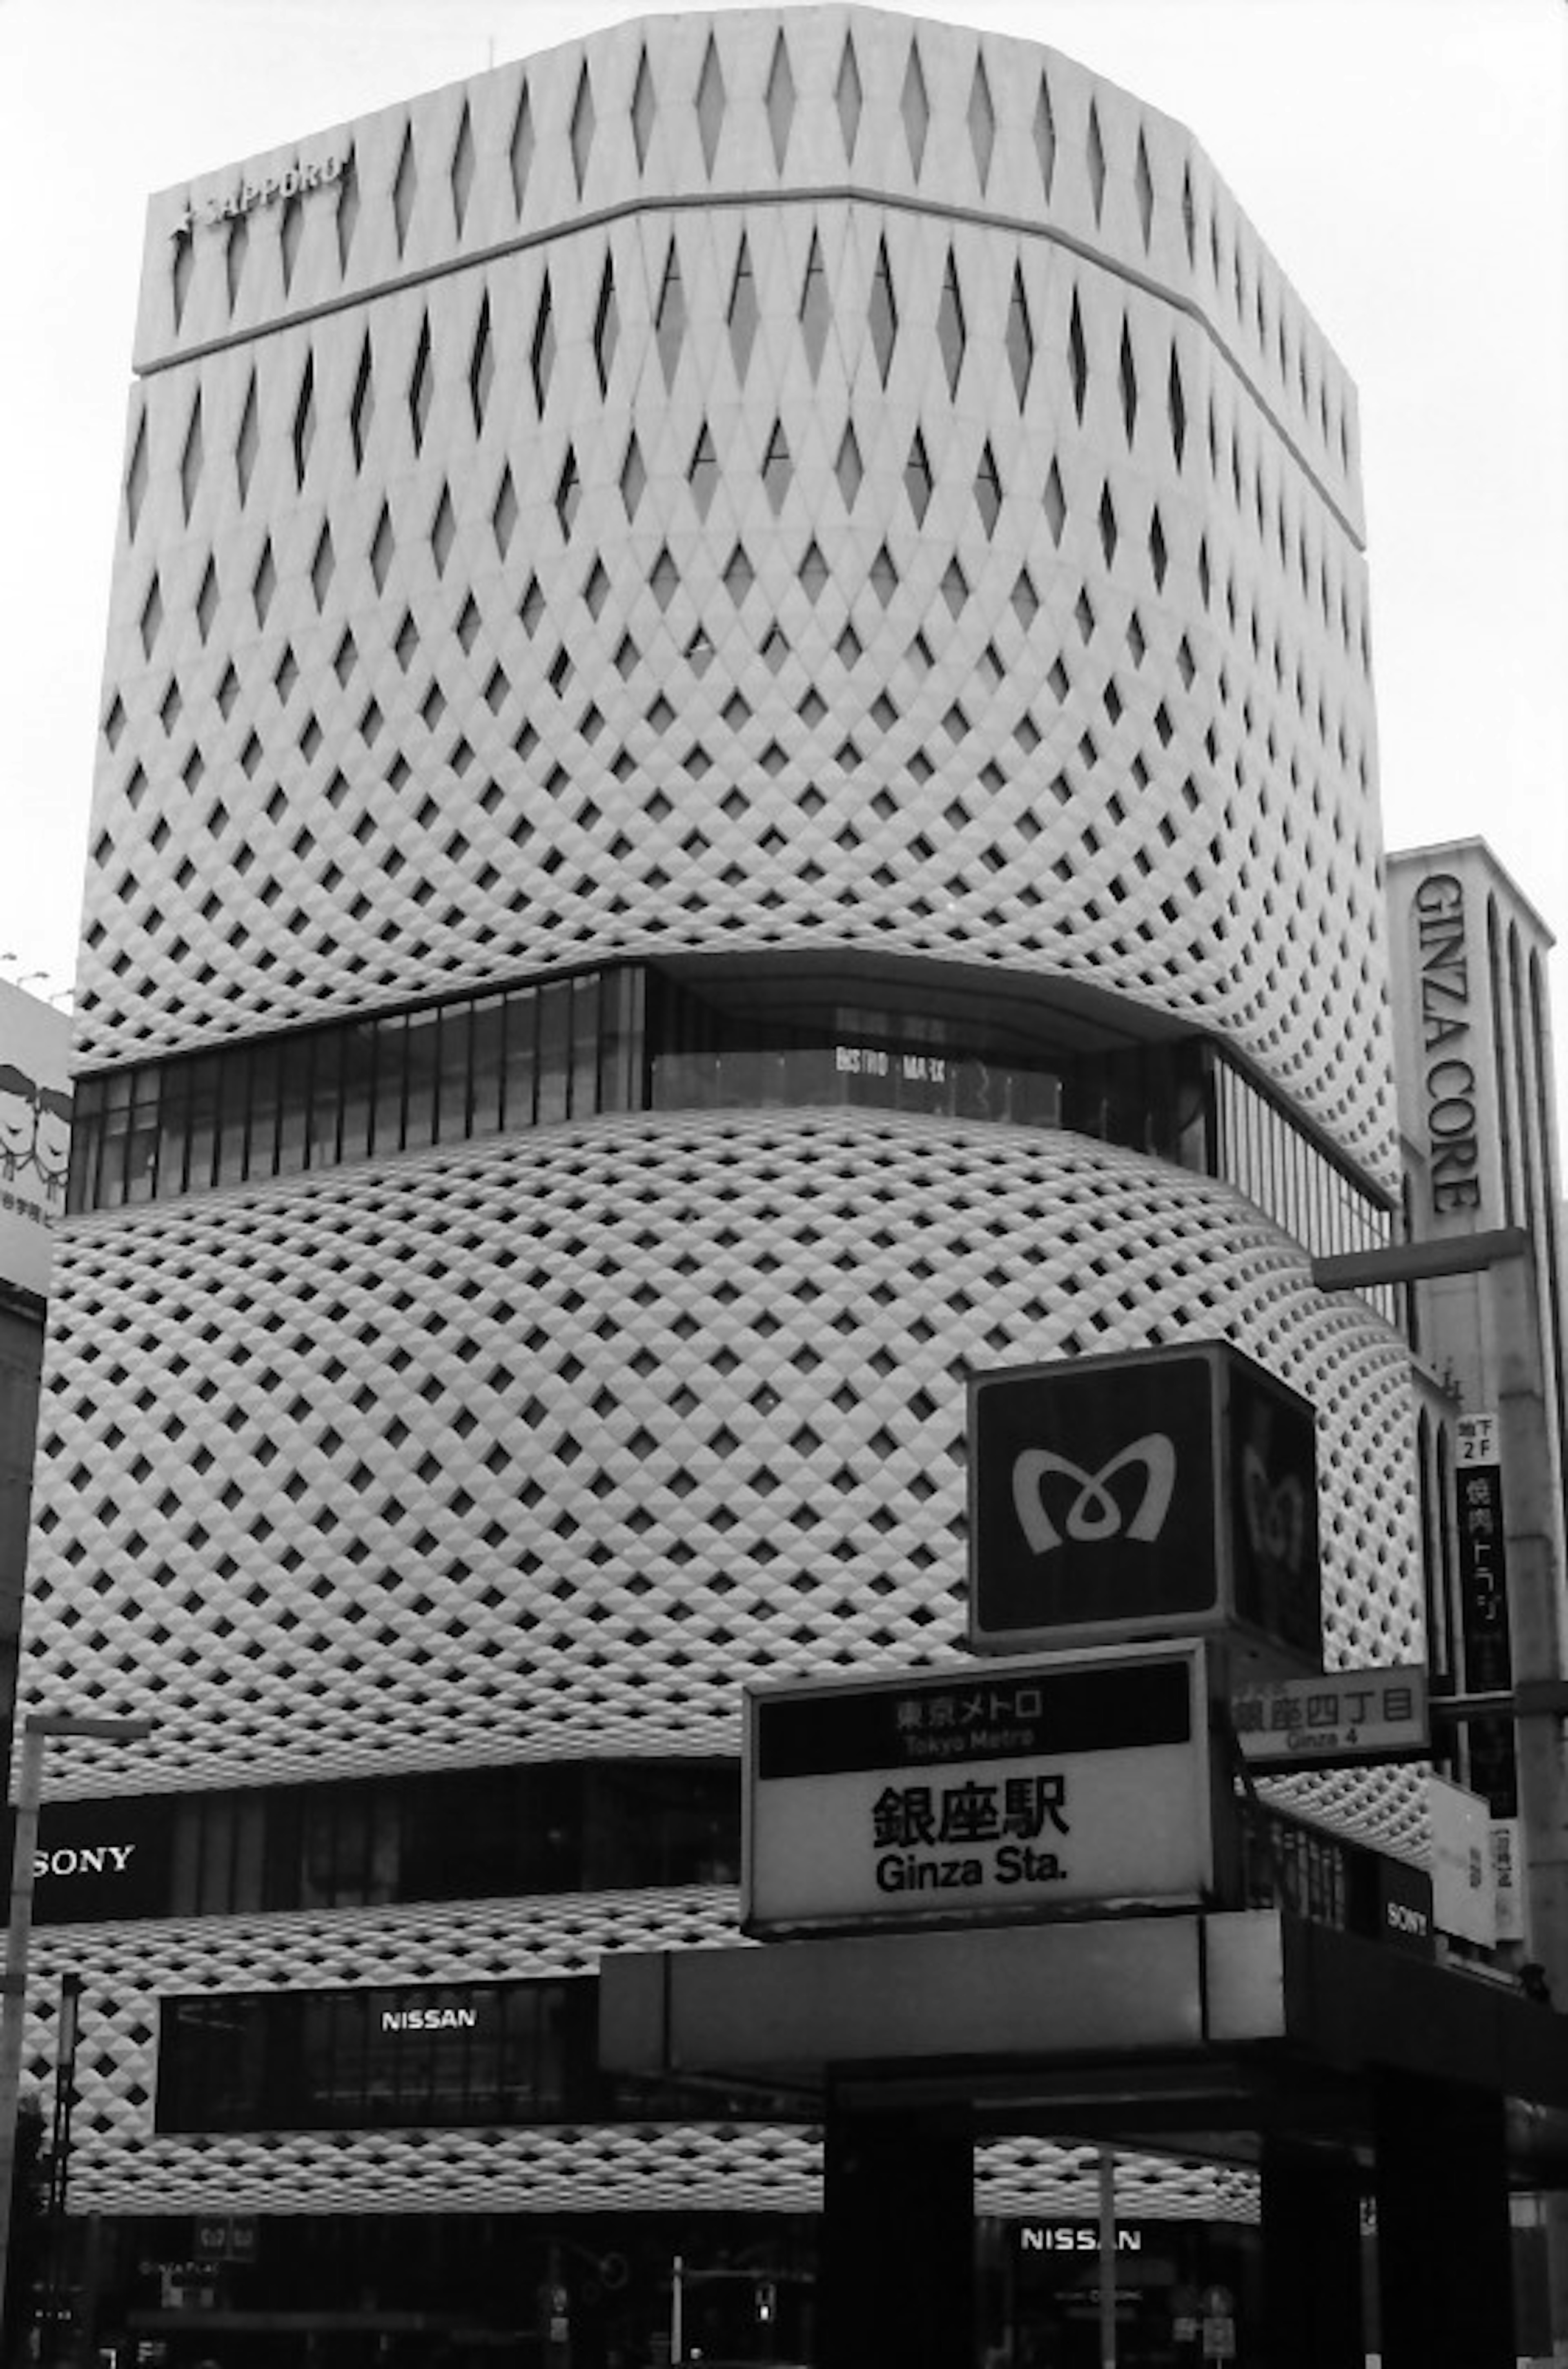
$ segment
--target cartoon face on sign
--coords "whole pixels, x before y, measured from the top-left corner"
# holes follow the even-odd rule
[[[68,1165],[72,1098],[68,1093],[40,1085],[14,1065],[0,1063],[0,1177],[8,1184],[23,1184],[49,1204],[60,1199]]]

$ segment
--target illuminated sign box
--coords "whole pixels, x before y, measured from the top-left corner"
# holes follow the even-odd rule
[[[1284,1673],[1322,1669],[1322,1614],[1314,1413],[1306,1400],[1226,1344],[1212,1343],[997,1371],[970,1380],[970,1648],[987,1654],[1147,1638],[1224,1634],[1240,1642],[1261,1665]]]
[[[1037,1920],[1093,1905],[1139,1906],[1196,1904],[1212,1888],[1214,1853],[1207,1692],[1201,1646],[1176,1644],[898,1675],[871,1682],[825,1681],[745,1689],[743,1927],[761,1936],[904,1925]]]

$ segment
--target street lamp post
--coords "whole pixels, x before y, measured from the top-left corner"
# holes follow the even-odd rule
[[[151,1719],[83,1715],[46,1711],[29,1713],[25,1720],[15,1817],[14,1845],[0,2015],[0,2358],[4,2353],[12,2207],[36,1852],[45,1745],[53,1738],[126,1744],[146,1740],[155,1730]]]

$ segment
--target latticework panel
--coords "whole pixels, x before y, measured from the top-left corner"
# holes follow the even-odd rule
[[[140,388],[130,429],[77,1013],[82,1056],[100,1062],[481,979],[638,953],[835,944],[1080,977],[1228,1034],[1387,1182],[1394,1179],[1365,600],[1343,382],[1186,135],[1047,52],[850,11],[650,21],[353,127],[351,175],[175,237],[173,200],[155,207]]]
[[[723,1891],[635,1894],[295,1916],[54,1928],[37,1935],[23,2075],[47,2095],[53,2073],[58,1974],[69,1969],[84,1978],[72,2165],[74,2209],[133,2214],[210,2211],[220,2195],[226,2209],[258,2213],[464,2211],[549,2213],[681,2210],[815,2211],[821,2202],[818,2133],[807,2126],[641,2123],[482,2131],[423,2130],[172,2138],[153,2129],[157,1998],[197,1991],[591,1973],[605,1950],[734,1942],[734,1894]],[[994,2213],[1083,2214],[1094,2209],[1094,2153],[1038,2139],[984,2147],[977,2158],[977,2210]],[[1127,2156],[1117,2165],[1122,2210],[1144,2217],[1249,2217],[1254,2207],[1246,2178],[1206,2165]]]
[[[217,1783],[572,1754],[734,1751],[742,1677],[950,1656],[964,1636],[966,1374],[972,1369],[1201,1336],[1228,1338],[1305,1394],[1319,1411],[1326,1633],[1333,1658],[1390,1660],[1419,1650],[1404,1349],[1360,1305],[1314,1291],[1303,1253],[1222,1185],[1077,1138],[868,1115],[787,1113],[607,1121],[78,1223],[62,1245],[32,1565],[27,1686],[156,1713],[159,1734],[138,1758],[150,1784]],[[61,1788],[73,1791],[68,1746],[57,1747]]]

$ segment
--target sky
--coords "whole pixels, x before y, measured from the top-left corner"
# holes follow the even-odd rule
[[[1358,383],[1385,843],[1392,848],[1483,835],[1557,936],[1568,942],[1568,8],[1562,0],[927,0],[918,13],[1042,40],[1135,92],[1193,130]],[[155,191],[415,94],[635,16],[673,12],[651,0],[0,0],[0,977],[65,1002],[73,973],[145,200]],[[1568,1116],[1568,944],[1553,957],[1560,1120]]]

